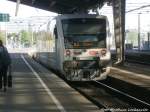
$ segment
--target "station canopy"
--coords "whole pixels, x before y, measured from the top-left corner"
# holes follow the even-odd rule
[[[105,0],[20,0],[21,4],[23,4],[38,8],[54,12],[62,14],[67,14],[77,12],[88,11],[86,10],[92,9],[103,6]],[[8,0],[11,1],[15,2],[18,0]]]

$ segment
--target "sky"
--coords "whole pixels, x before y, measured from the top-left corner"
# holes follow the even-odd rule
[[[138,27],[138,13],[142,13],[140,14],[140,18],[141,30],[148,30],[150,31],[150,7],[146,7],[148,8],[145,8],[138,10],[128,13],[126,13],[126,29],[137,29]],[[129,10],[137,8],[142,6],[149,5],[150,5],[150,0],[126,0],[126,11],[130,11]],[[106,14],[110,19],[111,17],[111,22],[113,17],[113,15],[109,13],[113,12],[112,11],[112,9],[111,11],[112,7],[105,6],[107,7],[103,8],[101,12],[104,12],[101,14]]]
[[[0,22],[0,29],[3,30],[7,29],[9,32],[9,30],[13,32],[13,31],[16,32],[21,29],[25,29],[27,28],[30,23],[35,23],[36,24],[35,27],[38,27],[46,21],[48,20],[49,16],[56,16],[57,14],[52,12],[39,9],[35,8],[20,4],[19,7],[18,13],[16,18],[15,14],[16,8],[16,3],[14,2],[9,1],[5,0],[0,0],[0,13],[8,13],[10,16],[10,22],[7,23],[7,28],[4,22]],[[19,22],[20,20],[20,24]],[[30,22],[29,24],[29,20]]]
[[[43,16],[56,15],[56,14],[51,12],[35,8],[30,7],[25,5],[19,5],[19,8],[18,15],[16,16],[20,17],[24,17],[39,16]],[[9,13],[11,17],[14,17],[15,16],[16,4],[16,3],[5,0],[0,0],[0,13]]]
[[[126,28],[130,28],[133,29],[137,28],[138,24],[138,13],[141,13],[142,11],[142,14],[140,14],[140,18],[141,26],[143,29],[150,29],[150,7],[148,8],[146,8],[142,10],[135,11],[131,13],[127,13],[126,16]],[[21,5],[19,6],[18,19],[19,17],[24,18],[34,16],[56,16],[56,14],[51,12],[35,8],[29,7],[30,6]],[[0,13],[9,13],[11,17],[15,17],[15,15],[16,3],[11,2],[6,0],[0,0]],[[134,8],[148,4],[150,5],[150,0],[127,0],[127,5],[126,10],[130,10]],[[103,11],[102,15],[103,14],[106,14],[110,20],[111,22],[112,20],[112,14],[110,14],[111,12],[111,7],[106,6],[102,9]]]

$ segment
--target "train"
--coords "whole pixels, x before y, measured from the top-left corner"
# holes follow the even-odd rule
[[[54,18],[41,27],[37,33],[35,37],[35,43],[36,49],[32,56],[35,59],[41,63],[60,73],[69,81],[83,81],[102,80],[106,79],[110,71],[111,61],[111,54],[109,48],[108,42],[109,34],[109,25],[107,17],[102,15],[90,14],[66,14],[62,15],[59,15]]]

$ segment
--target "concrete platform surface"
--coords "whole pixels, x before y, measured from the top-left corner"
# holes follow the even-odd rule
[[[13,87],[6,90],[8,91],[4,93],[3,90],[0,90],[0,112],[103,112],[96,106],[76,91],[67,85],[63,80],[59,78],[53,73],[43,67],[34,61],[30,59],[26,56],[25,58],[19,54],[12,54],[12,67],[13,83]]]
[[[146,65],[135,64],[127,63],[123,66],[113,67],[112,66],[110,76],[124,81],[138,86],[148,88],[150,87],[150,66]]]

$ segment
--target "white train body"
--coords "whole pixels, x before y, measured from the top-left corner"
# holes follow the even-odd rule
[[[110,65],[111,55],[107,45],[108,29],[108,22],[106,17],[104,16],[93,15],[83,14],[73,14],[71,15],[62,15],[58,16],[47,24],[45,28],[41,28],[41,31],[37,34],[36,41],[36,56],[33,56],[39,61],[49,67],[60,72],[64,75],[65,78],[71,81],[81,81],[98,80],[105,79],[110,70],[109,65]]]

